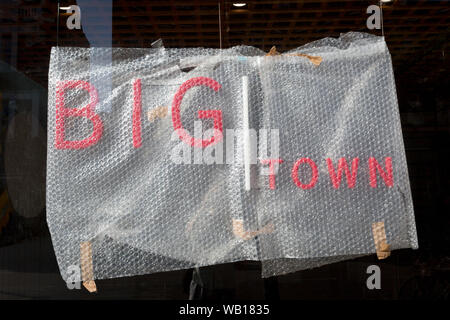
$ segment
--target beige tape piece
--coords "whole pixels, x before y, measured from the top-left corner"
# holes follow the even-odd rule
[[[319,66],[323,60],[322,57],[317,56],[313,56],[306,54],[298,53],[294,53],[292,54],[288,54],[290,55],[304,57],[308,58],[314,65]]]
[[[384,259],[385,259],[390,256],[390,246],[387,242],[386,238],[385,227],[384,222],[376,222],[372,224],[372,230],[377,256],[379,260]]]
[[[96,285],[94,279],[93,271],[92,252],[92,247],[91,242],[87,241],[88,242],[81,242],[80,247],[81,272],[82,276],[83,285],[88,291],[92,293],[97,291]]]
[[[168,112],[168,107],[166,106],[161,106],[157,107],[148,111],[147,114],[148,121],[153,122],[155,119],[160,118],[162,119],[163,118],[167,116]]]
[[[266,55],[267,56],[272,56],[279,55],[281,54],[277,51],[275,46],[273,46]]]
[[[299,53],[293,53],[289,54],[285,54],[285,55],[294,56],[305,57],[309,59],[314,65],[319,66],[323,60],[322,57],[318,56],[312,56],[307,54]],[[280,55],[282,54],[277,51],[275,46],[274,45],[266,55],[267,56],[273,56]]]
[[[243,220],[233,219],[232,218],[233,233],[235,236],[244,240],[249,240],[256,236],[260,234],[268,234],[273,232],[274,231],[274,227],[272,223],[267,224],[267,225],[260,229],[255,231],[245,231],[244,228]]]

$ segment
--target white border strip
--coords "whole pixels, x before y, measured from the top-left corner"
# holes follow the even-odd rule
[[[249,122],[249,109],[248,102],[249,104],[248,95],[248,76],[242,76],[242,85],[243,107],[243,135],[244,141],[243,145],[244,149],[244,163],[245,185],[245,190],[251,190],[250,179],[250,155],[251,157],[250,150],[250,145]]]

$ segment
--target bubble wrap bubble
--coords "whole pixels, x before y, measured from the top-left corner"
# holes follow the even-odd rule
[[[61,274],[66,279],[69,266],[80,266],[80,243],[88,241],[92,244],[93,278],[98,279],[135,275],[245,260],[261,260],[263,277],[282,274],[375,253],[371,224],[382,220],[385,224],[386,240],[392,249],[417,248],[417,238],[390,54],[383,38],[357,33],[348,33],[337,39],[325,38],[281,55],[268,57],[256,48],[241,46],[224,50],[208,49],[171,49],[77,48],[61,47],[52,49],[49,74],[47,192],[47,219]],[[173,106],[175,94],[187,80],[200,77],[212,79],[221,85],[217,92],[204,84],[186,90],[180,105],[180,120],[185,130],[193,137],[199,110],[221,110],[224,137],[218,145],[224,146],[223,163],[177,164],[171,158],[174,148],[187,145],[194,163],[195,152],[206,148],[190,147],[178,138],[174,139]],[[99,141],[83,148],[58,148],[55,142],[62,131],[64,140],[82,140],[90,137],[95,127],[85,114],[64,117],[63,124],[57,122],[58,86],[67,81],[89,81],[94,78],[111,79],[111,91],[98,95],[106,98],[93,105],[93,112],[100,117],[103,128]],[[276,172],[274,189],[270,188],[269,176],[262,174],[261,158],[251,165],[251,189],[246,191],[245,144],[240,133],[230,149],[224,147],[234,138],[225,136],[225,129],[243,130],[247,125],[258,133],[257,148],[263,144],[261,129],[278,129],[280,163]],[[350,167],[354,158],[359,159],[355,185],[350,188],[343,170],[339,188],[334,188],[327,163],[329,157],[336,171],[339,158],[345,158]],[[63,91],[64,108],[80,109],[92,102],[92,94],[79,85]],[[377,188],[370,185],[369,158],[375,158],[386,171],[385,157],[392,158],[393,185],[389,187],[377,170]],[[133,134],[136,124],[133,113],[136,94],[136,78],[141,80],[141,147],[134,146]],[[311,159],[317,167],[315,185],[308,189],[299,187],[295,180],[307,183],[315,178],[311,167],[304,163],[295,172],[295,163],[302,158]],[[92,68],[93,55],[111,57],[111,63]],[[147,113],[165,106],[168,114],[148,120]],[[309,59],[292,53],[300,53],[322,57],[322,63],[317,67]],[[213,126],[213,119],[202,119],[203,132]],[[243,77],[248,78],[248,100],[244,94]],[[244,100],[248,101],[248,122],[243,111]]]

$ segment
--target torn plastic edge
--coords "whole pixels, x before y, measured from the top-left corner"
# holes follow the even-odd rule
[[[160,38],[151,43],[151,47],[154,48],[164,48],[163,40]]]

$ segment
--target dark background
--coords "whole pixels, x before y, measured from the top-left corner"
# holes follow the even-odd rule
[[[192,269],[141,276],[96,281],[99,292],[93,295],[84,290],[68,290],[60,276],[45,219],[45,177],[47,84],[50,50],[52,46],[84,46],[149,47],[154,40],[162,39],[165,47],[228,47],[241,44],[252,45],[267,51],[274,45],[281,52],[324,37],[337,37],[341,33],[352,31],[368,32],[381,35],[381,30],[368,30],[366,26],[366,6],[380,2],[351,0],[245,1],[246,6],[239,8],[233,6],[233,1],[130,1],[86,0],[60,1],[60,7],[78,3],[82,11],[82,30],[69,30],[66,26],[67,14],[62,10],[58,13],[58,1],[44,0],[2,0],[0,4],[0,226],[0,298],[75,298],[92,299],[105,298],[184,299],[188,298]],[[261,279],[259,262],[245,262],[201,268],[200,273],[204,282],[203,299],[407,299],[415,298],[436,299],[450,298],[450,226],[449,121],[448,40],[450,21],[449,1],[415,1],[397,0],[383,3],[384,34],[392,56],[412,191],[420,250],[397,250],[386,260],[378,261],[375,255],[267,279]],[[381,267],[381,290],[368,290],[366,286],[366,269],[372,263]]]

